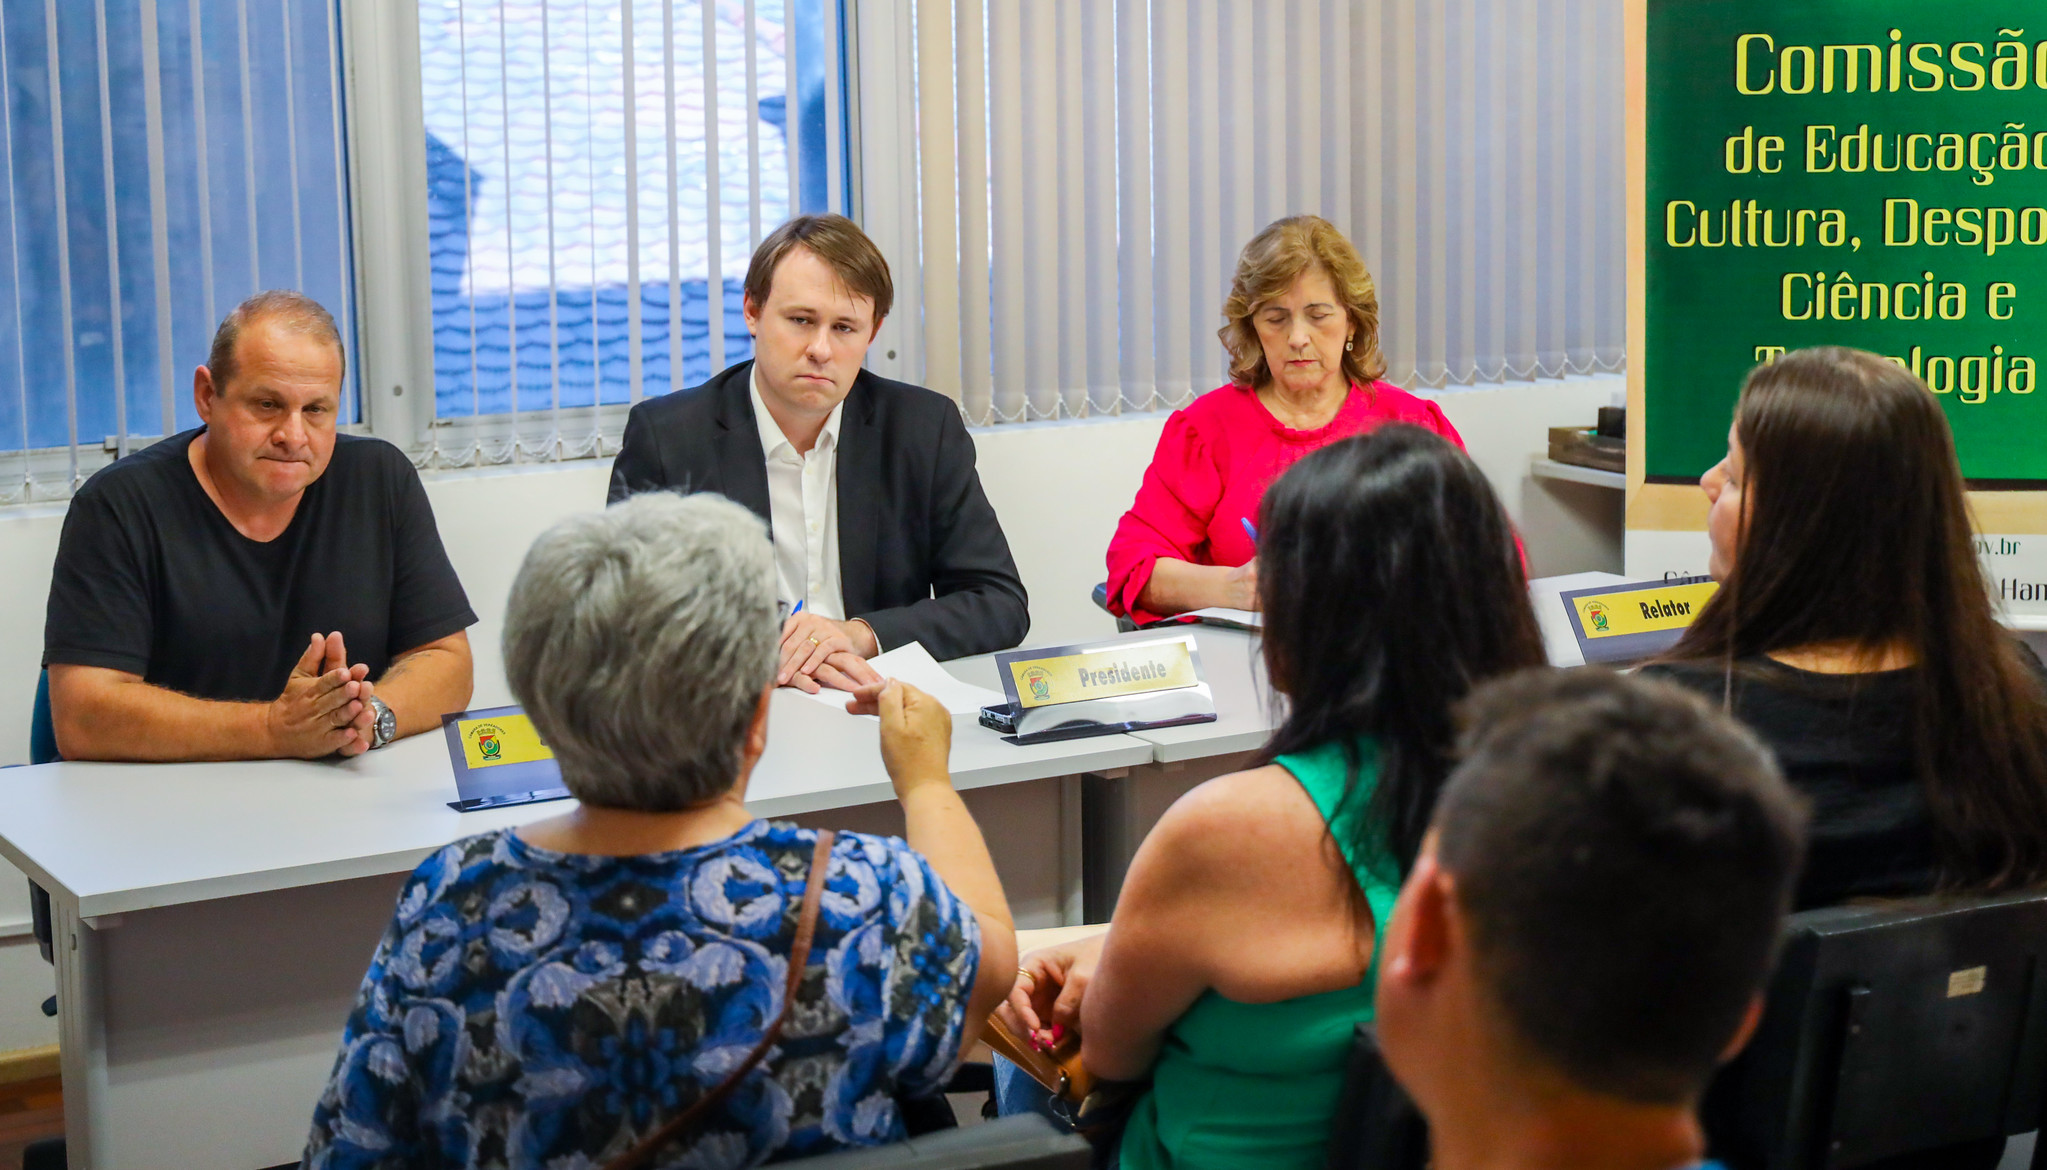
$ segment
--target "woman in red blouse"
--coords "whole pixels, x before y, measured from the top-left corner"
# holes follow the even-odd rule
[[[1353,246],[1333,225],[1314,215],[1277,220],[1252,239],[1241,253],[1219,335],[1230,356],[1231,381],[1170,416],[1132,507],[1123,517],[1107,552],[1110,609],[1141,622],[1204,607],[1257,608],[1254,534],[1259,503],[1267,487],[1298,459],[1323,446],[1389,422],[1411,423],[1438,433],[1462,449],[1462,440],[1437,406],[1379,380],[1386,366],[1378,344],[1378,305],[1373,281]]]

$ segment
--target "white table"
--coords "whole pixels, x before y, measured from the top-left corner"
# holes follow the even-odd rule
[[[7,800],[0,801],[0,852],[52,894],[69,1163],[77,1169],[193,1167],[251,1170],[296,1160],[354,994],[404,875],[432,850],[458,837],[554,815],[568,806],[561,802],[457,814],[445,804],[456,797],[442,737],[435,732],[350,761],[172,765],[58,764],[6,771]],[[1061,919],[1077,916],[1080,866],[1078,782],[1054,778],[1126,768],[1152,759],[1153,745],[1123,735],[1017,748],[965,717],[956,719],[953,776],[972,804],[983,794],[1041,788],[1041,799],[1016,824],[984,825],[998,854],[1031,855],[1060,876]],[[747,804],[760,815],[810,818],[820,812],[893,799],[879,760],[877,726],[787,693],[773,699],[768,750],[755,770]]]
[[[445,806],[456,794],[440,735],[419,736],[350,762],[175,765],[60,764],[8,771],[0,816],[0,852],[53,894],[70,1165],[83,1168],[197,1166],[250,1170],[295,1159],[359,979],[405,874],[430,851],[458,837],[554,815],[560,802],[459,814]],[[1268,696],[1255,633],[1191,625],[1217,705],[1217,722],[1023,747],[1004,743],[969,716],[955,717],[953,774],[987,835],[1015,907],[1049,872],[1054,921],[1105,921],[1132,853],[1160,812],[1195,783],[1237,768],[1272,733],[1280,710]],[[893,793],[879,762],[877,726],[787,693],[774,698],[768,750],[754,773],[747,804],[759,815],[886,829]],[[1556,591],[1621,579],[1607,573],[1530,582],[1553,662],[1577,659]],[[999,688],[991,655],[946,664],[962,680]]]
[[[1203,624],[1157,626],[1104,641],[1146,640],[1167,631],[1193,633],[1219,715],[1215,722],[1132,732],[1131,737],[1153,745],[1150,764],[1136,769],[1092,770],[1081,777],[1083,922],[1107,922],[1129,862],[1145,835],[1172,802],[1206,779],[1240,769],[1276,729],[1284,715],[1284,701],[1268,689],[1257,633]],[[1559,594],[1564,591],[1626,581],[1622,576],[1603,572],[1586,572],[1529,581],[1529,590],[1550,662],[1560,667],[1584,664]],[[992,655],[947,662],[946,668],[961,680],[997,689],[1001,686]]]

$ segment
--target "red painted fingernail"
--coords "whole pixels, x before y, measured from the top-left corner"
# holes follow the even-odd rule
[[[1055,1024],[1051,1030],[1051,1039],[1054,1044],[1063,1039],[1065,1031],[1063,1025]]]

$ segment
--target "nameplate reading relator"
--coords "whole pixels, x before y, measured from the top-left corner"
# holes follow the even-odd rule
[[[1675,644],[1719,587],[1711,578],[1682,578],[1678,580],[1598,586],[1559,594],[1571,620],[1584,659],[1591,663],[1631,662],[1649,658]]]

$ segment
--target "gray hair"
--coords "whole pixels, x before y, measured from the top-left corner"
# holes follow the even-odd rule
[[[708,492],[685,497],[663,492],[637,495],[602,512],[572,516],[544,531],[528,552],[510,591],[502,644],[509,686],[557,758],[564,783],[577,799],[594,806],[654,812],[674,811],[715,798],[738,781],[742,746],[762,692],[774,676],[778,635],[772,551],[763,523],[744,507]]]
[[[341,360],[343,379],[346,373],[346,350],[332,315],[314,299],[294,290],[270,290],[255,293],[232,309],[220,323],[211,343],[207,364],[217,394],[224,391],[238,365],[237,344],[242,331],[258,321],[268,321],[290,332],[314,337],[334,347]]]

